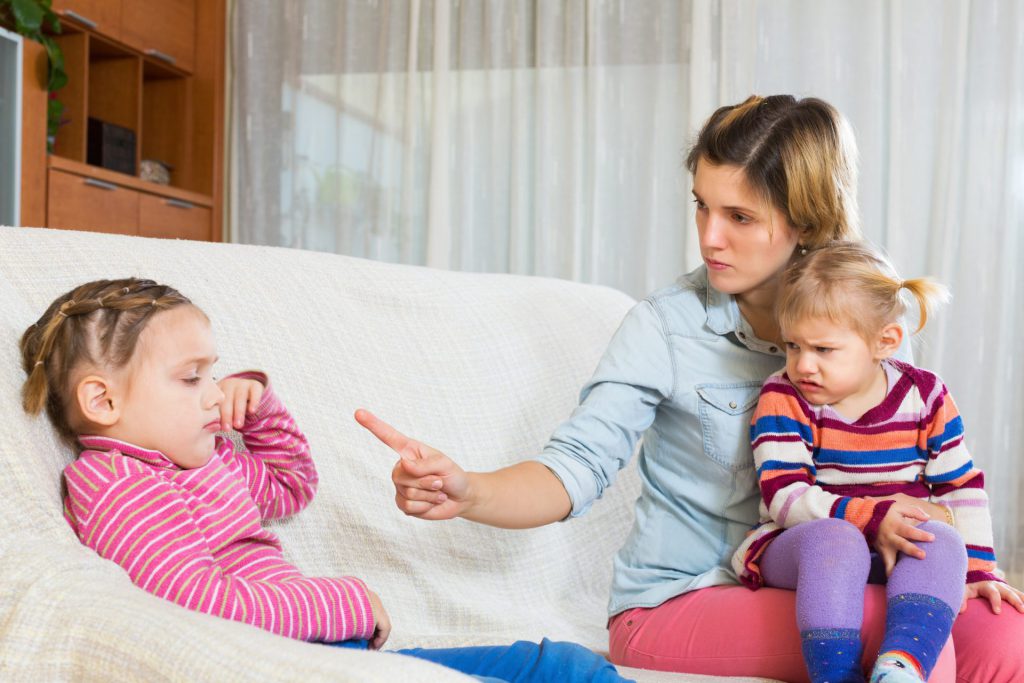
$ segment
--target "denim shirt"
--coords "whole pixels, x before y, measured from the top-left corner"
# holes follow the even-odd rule
[[[739,583],[731,567],[731,555],[758,519],[759,494],[749,437],[749,425],[764,379],[785,365],[785,350],[758,338],[741,314],[734,297],[709,287],[704,265],[670,286],[651,295],[631,309],[613,337],[592,378],[581,391],[580,404],[569,419],[558,427],[538,459],[558,476],[572,500],[571,518],[585,513],[627,463],[642,436],[637,465],[642,487],[631,532],[614,560],[609,616],[634,607],[653,607],[677,595],[708,586]],[[906,343],[897,356],[908,355]]]

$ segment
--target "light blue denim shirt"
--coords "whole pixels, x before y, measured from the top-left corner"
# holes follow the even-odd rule
[[[732,553],[758,519],[759,496],[749,438],[749,424],[764,379],[784,366],[785,352],[774,343],[758,339],[742,315],[734,298],[709,287],[703,266],[637,304],[625,317],[589,382],[583,387],[578,408],[554,433],[539,460],[560,478],[572,501],[571,517],[581,515],[598,499],[628,461],[642,436],[638,467],[642,488],[631,533],[615,557],[609,609],[610,616],[630,608],[655,606],[679,594],[714,585],[739,583],[730,566]]]

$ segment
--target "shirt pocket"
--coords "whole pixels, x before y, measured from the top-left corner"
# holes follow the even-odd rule
[[[753,467],[753,459],[750,441],[750,423],[760,392],[762,381],[725,384],[703,384],[694,386],[698,397],[698,409],[702,432],[703,447],[706,456],[729,471],[739,471]]]

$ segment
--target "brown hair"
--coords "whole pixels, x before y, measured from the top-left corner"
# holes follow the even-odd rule
[[[907,311],[901,291],[908,290],[917,301],[920,314],[916,333],[920,331],[937,305],[948,299],[948,289],[930,278],[900,279],[890,262],[879,252],[864,242],[835,242],[794,260],[783,273],[776,302],[776,313],[780,327],[784,330],[802,320],[824,318],[849,327],[867,340],[871,340],[884,326],[898,321]]]
[[[790,224],[799,232],[801,245],[812,249],[834,240],[860,239],[856,198],[857,170],[857,151],[851,128],[840,113],[825,101],[814,98],[796,99],[788,94],[763,97],[753,95],[740,104],[721,107],[708,119],[689,152],[686,164],[691,173],[695,173],[700,158],[713,165],[727,164],[740,167],[753,190],[785,214]]]
[[[82,284],[54,300],[37,322],[26,328],[19,343],[23,368],[27,375],[22,390],[23,409],[30,414],[36,415],[45,407],[49,418],[63,439],[74,447],[76,440],[67,415],[73,397],[72,373],[84,364],[114,369],[124,367],[132,358],[140,334],[155,313],[182,305],[191,305],[191,301],[173,288],[143,279],[129,278],[116,280],[101,280]]]

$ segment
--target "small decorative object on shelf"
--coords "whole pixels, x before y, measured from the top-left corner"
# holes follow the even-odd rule
[[[87,143],[87,163],[111,170],[131,175],[135,175],[135,164],[136,136],[133,130],[91,117],[88,120]]]
[[[140,172],[139,177],[144,180],[167,186],[170,182],[170,172],[174,169],[168,164],[159,160],[145,159],[140,162]]]

